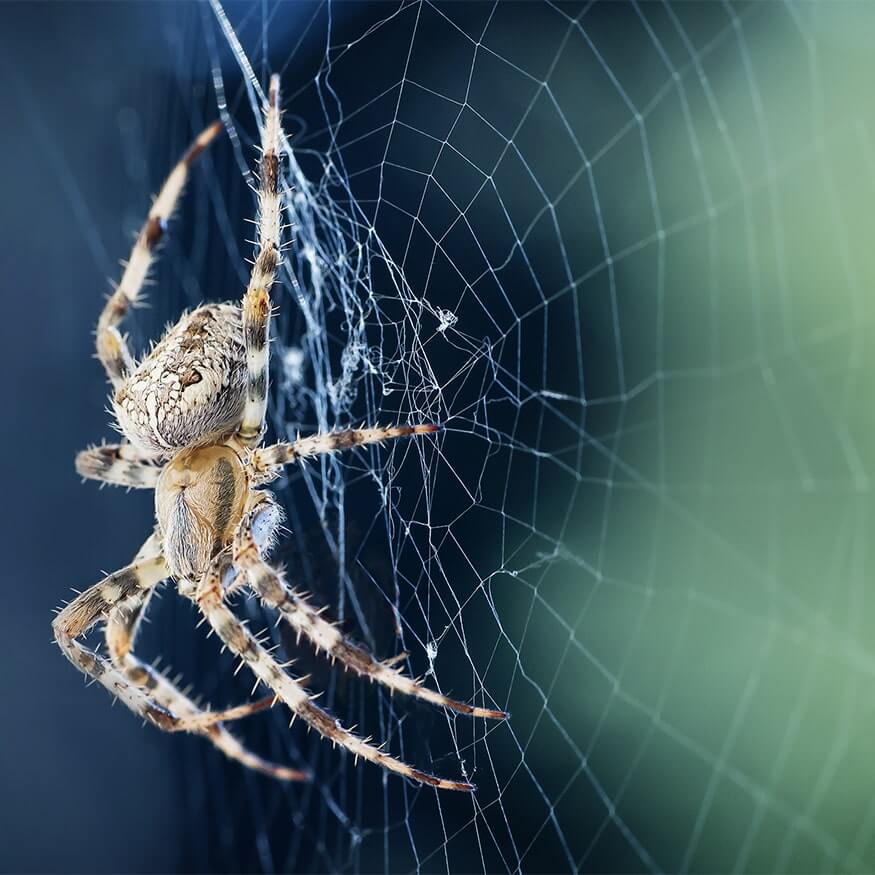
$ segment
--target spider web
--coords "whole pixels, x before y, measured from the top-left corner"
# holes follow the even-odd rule
[[[311,785],[282,786],[246,774],[190,742],[185,781],[191,804],[188,865],[201,869],[454,871],[867,870],[875,866],[868,730],[873,715],[870,581],[872,381],[866,223],[875,175],[867,62],[873,21],[863,7],[780,4],[219,4],[188,10],[178,33],[179,75],[210,84],[186,101],[193,129],[219,108],[232,134],[229,164],[216,149],[191,199],[199,230],[169,247],[189,303],[204,298],[198,275],[224,276],[220,297],[233,297],[249,271],[236,217],[250,215],[258,110],[269,71],[283,75],[290,232],[274,327],[271,416],[277,438],[361,423],[442,422],[443,434],[305,464],[277,485],[291,529],[278,553],[292,582],[311,590],[352,635],[386,658],[407,651],[409,671],[457,698],[513,712],[505,725],[467,720],[397,698],[333,670],[273,629],[332,712],[412,764],[478,784],[471,797],[418,788],[353,760],[275,710],[245,729],[258,749],[313,770]],[[200,667],[227,701],[249,688],[209,657]],[[254,603],[238,606],[255,622],[264,618]]]

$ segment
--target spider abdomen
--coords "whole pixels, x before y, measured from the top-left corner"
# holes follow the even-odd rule
[[[131,373],[113,396],[113,405],[120,428],[131,442],[141,449],[167,455],[184,448],[212,443],[239,425],[245,404],[246,364],[240,309],[230,304],[210,304],[198,308],[182,318],[168,330],[162,339]]]

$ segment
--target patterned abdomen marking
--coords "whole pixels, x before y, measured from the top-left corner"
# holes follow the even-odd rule
[[[135,445],[143,449],[169,455],[182,448],[211,443],[235,428],[241,419],[245,403],[246,365],[240,310],[231,304],[215,304],[200,307],[181,319],[131,373],[115,393],[113,405],[120,426]]]

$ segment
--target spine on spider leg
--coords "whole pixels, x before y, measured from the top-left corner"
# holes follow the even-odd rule
[[[125,452],[128,448],[124,445],[95,445],[78,452],[75,461],[76,472],[83,478],[130,488],[154,489],[161,471],[161,467],[141,458],[125,458]]]
[[[143,559],[108,576],[78,596],[61,610],[53,622],[55,640],[71,663],[94,681],[99,682],[113,695],[120,699],[134,712],[160,727],[173,717],[162,706],[150,699],[146,691],[129,682],[112,663],[77,640],[112,611],[122,610],[141,601],[144,593],[149,591],[167,576],[168,572],[162,556]]]
[[[275,75],[271,78],[262,134],[262,154],[260,164],[258,235],[258,250],[243,303],[243,323],[247,365],[247,395],[243,418],[239,433],[244,442],[254,443],[261,435],[266,407],[268,384],[268,348],[270,313],[270,291],[274,281],[280,257],[281,198],[279,193],[280,121],[279,96],[279,77]]]

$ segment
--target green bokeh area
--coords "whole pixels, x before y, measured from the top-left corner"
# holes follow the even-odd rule
[[[616,259],[619,338],[605,374],[593,374],[589,400],[619,396],[592,407],[581,494],[564,543],[570,553],[506,606],[509,629],[518,611],[521,662],[547,698],[522,709],[536,724],[526,754],[562,813],[564,800],[596,799],[579,822],[575,860],[584,867],[706,871],[872,871],[875,867],[875,763],[872,755],[875,712],[875,578],[872,564],[875,373],[873,337],[875,146],[873,107],[875,6],[858,4],[732,6],[684,4],[673,11],[687,28],[714,26],[715,41],[700,33],[698,59],[676,60],[680,83],[645,119],[654,190],[661,213],[654,222],[639,133],[634,125],[595,168],[609,240],[615,254],[645,238],[647,244]],[[642,7],[667,53],[678,35],[663,8]],[[626,48],[645,67],[654,42],[631,36]],[[598,294],[597,277],[580,288]],[[567,771],[571,750],[580,768]]]

